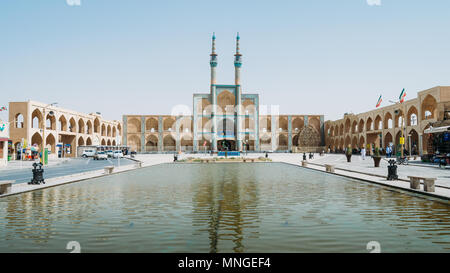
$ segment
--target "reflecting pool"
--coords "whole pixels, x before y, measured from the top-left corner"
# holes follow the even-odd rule
[[[382,252],[450,252],[450,205],[406,194],[395,192],[383,187],[280,163],[226,163],[222,164],[166,164],[115,175],[37,191],[0,199],[0,252],[71,252],[65,248],[69,241],[78,241],[82,252],[368,252],[367,245],[371,240],[379,242]]]

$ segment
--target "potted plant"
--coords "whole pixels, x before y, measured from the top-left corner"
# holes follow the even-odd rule
[[[374,153],[374,155],[372,157],[374,161],[374,167],[379,167],[381,159],[380,152],[378,147],[376,147]]]
[[[350,145],[347,147],[346,154],[347,162],[351,162],[352,150],[352,149]]]

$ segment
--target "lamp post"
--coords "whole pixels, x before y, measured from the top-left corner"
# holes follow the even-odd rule
[[[44,107],[43,111],[44,117],[44,121],[42,141],[42,152],[41,150],[42,155],[41,162],[45,165],[44,155],[43,151],[44,152],[46,145],[45,128],[46,130],[46,119],[47,121],[46,112],[47,108],[51,106],[54,106],[59,103],[55,102],[54,103],[48,104],[48,105]],[[54,112],[52,111],[50,111],[49,114],[52,118],[54,116]]]
[[[404,134],[404,130],[405,130],[404,126],[405,114],[404,107],[401,106],[402,116],[401,131],[401,140],[400,138],[401,146],[401,156],[403,159],[404,155],[404,139],[405,141]],[[403,104],[399,102],[394,102],[390,100],[391,103],[398,104]],[[397,112],[398,110],[394,111]]]

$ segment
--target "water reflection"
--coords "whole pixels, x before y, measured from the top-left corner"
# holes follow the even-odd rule
[[[65,252],[66,242],[74,240],[80,242],[83,252],[320,252],[366,252],[366,243],[373,240],[381,242],[383,252],[448,252],[450,248],[450,210],[448,205],[388,190],[382,187],[282,164],[223,164],[165,165],[142,169],[137,171],[23,194],[0,199],[0,252]]]
[[[209,168],[199,174],[196,178],[197,182],[194,184],[193,211],[194,215],[193,220],[193,226],[199,229],[192,235],[199,234],[206,230],[209,235],[210,243],[209,252],[214,253],[218,252],[219,248],[219,242],[226,243],[227,241],[232,242],[232,248],[233,252],[243,252],[244,248],[243,241],[244,237],[243,232],[243,228],[249,228],[249,237],[258,238],[258,217],[257,206],[258,198],[256,182],[252,173],[253,169],[251,169],[249,175],[243,175],[243,172],[248,172],[249,170],[237,165],[232,172],[227,168]],[[202,228],[206,224],[206,229]]]

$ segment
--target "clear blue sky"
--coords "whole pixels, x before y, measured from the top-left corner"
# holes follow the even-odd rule
[[[31,99],[46,102],[58,101],[60,106],[84,112],[101,112],[107,119],[121,119],[122,114],[169,114],[174,105],[185,104],[192,108],[192,93],[209,93],[209,61],[211,33],[216,32],[219,58],[218,83],[233,84],[234,74],[233,59],[236,31],[240,32],[243,57],[242,80],[244,92],[259,93],[261,104],[279,105],[281,114],[325,114],[327,120],[341,118],[344,112],[363,112],[374,108],[379,95],[383,94],[385,102],[398,96],[403,87],[407,89],[409,98],[415,97],[417,92],[439,85],[450,85],[450,0],[381,0],[381,5],[369,5],[367,0],[320,0],[266,1],[262,0],[220,1],[81,0],[81,6],[71,6],[64,0],[1,0],[0,5],[0,90],[2,103]]]

